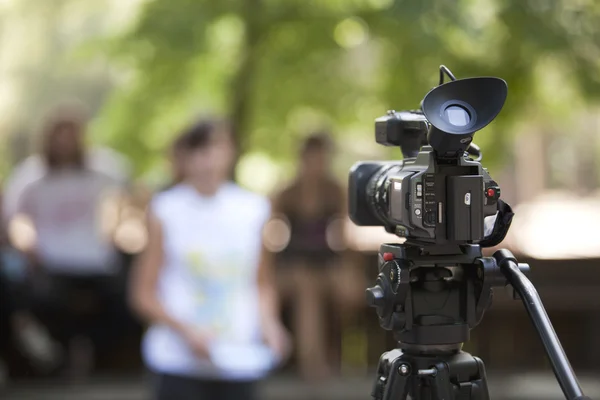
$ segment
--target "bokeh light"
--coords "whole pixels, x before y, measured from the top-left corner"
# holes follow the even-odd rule
[[[349,49],[356,47],[362,44],[367,40],[368,34],[368,27],[364,21],[359,18],[349,18],[342,21],[335,27],[334,34],[334,39],[341,47]]]
[[[279,216],[281,217],[275,217],[268,221],[263,230],[263,240],[265,248],[270,251],[276,253],[283,251],[289,243],[291,232],[289,223],[285,217]]]
[[[147,230],[143,220],[137,219],[126,219],[119,224],[114,233],[114,242],[123,251],[130,254],[136,254],[142,251],[145,247],[147,243]]]
[[[37,234],[34,226],[30,218],[22,214],[17,214],[9,221],[8,228],[8,236],[11,242],[18,249],[25,252],[31,251],[35,246],[37,238]]]

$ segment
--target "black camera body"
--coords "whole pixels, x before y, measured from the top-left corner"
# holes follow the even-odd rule
[[[379,162],[371,161],[357,163],[351,168],[349,176],[349,212],[351,220],[358,226],[383,226],[389,232],[405,238],[407,243],[419,246],[476,244],[485,239],[486,218],[496,216],[501,189],[478,160],[472,160],[469,155],[476,147],[472,142],[473,134],[493,120],[500,111],[506,98],[507,90],[506,82],[498,78],[483,77],[455,80],[439,86],[430,91],[423,100],[420,111],[390,111],[375,121],[375,135],[377,143],[387,146],[400,146],[405,160]]]
[[[355,224],[361,226],[384,226],[387,231],[406,238],[408,242],[421,245],[475,243],[484,239],[484,219],[495,215],[497,210],[497,201],[500,195],[500,188],[479,162],[462,157],[450,162],[436,159],[435,153],[430,146],[426,146],[418,153],[417,157],[398,162],[359,162],[351,168],[349,183],[350,217]]]
[[[420,148],[428,144],[426,135],[429,125],[427,120],[421,111],[414,110],[397,112],[393,110],[389,110],[385,116],[380,117],[375,120],[375,138],[377,143],[386,146],[395,146],[400,147],[403,151],[404,158],[411,158],[416,156]]]

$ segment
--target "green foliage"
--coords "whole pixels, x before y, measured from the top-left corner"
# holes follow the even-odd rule
[[[197,113],[209,111],[230,116],[234,122],[242,150],[264,152],[277,162],[286,163],[297,140],[308,130],[324,126],[332,128],[341,141],[362,141],[372,139],[372,120],[389,108],[416,108],[424,94],[438,82],[438,65],[445,64],[459,77],[489,75],[503,77],[509,84],[509,99],[498,121],[475,138],[486,151],[486,162],[498,163],[511,138],[510,126],[531,112],[544,116],[600,94],[600,3],[593,0],[424,0],[416,1],[360,0],[152,0],[145,4],[138,20],[126,34],[116,38],[105,49],[126,75],[95,127],[99,138],[132,157],[140,174],[158,165],[164,147],[184,124]],[[555,98],[552,87],[564,95],[563,85],[569,88],[567,96]],[[552,82],[538,78],[547,75],[559,77]]]
[[[111,87],[109,72],[105,62],[98,60],[98,49],[89,42],[106,34],[107,4],[115,0],[91,0],[84,2],[73,0],[20,0],[0,3],[0,22],[3,28],[1,33],[3,61],[0,70],[3,79],[2,126],[6,142],[2,144],[3,163],[11,164],[26,156],[25,152],[36,144],[35,137],[39,130],[41,120],[51,108],[64,101],[77,99],[87,105],[93,115],[104,102]]]

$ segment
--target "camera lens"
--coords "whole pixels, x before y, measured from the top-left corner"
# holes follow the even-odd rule
[[[366,197],[370,207],[371,214],[377,218],[382,224],[386,224],[388,220],[389,208],[388,188],[390,183],[389,176],[402,170],[403,161],[397,164],[387,164],[383,165],[373,174],[368,183],[365,191]]]
[[[445,109],[444,113],[447,119],[452,125],[457,126],[465,126],[469,124],[470,120],[470,115],[467,110],[460,106],[456,105],[451,105]]]

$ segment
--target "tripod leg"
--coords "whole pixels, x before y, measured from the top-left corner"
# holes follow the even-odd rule
[[[397,348],[382,355],[379,362],[378,369],[377,378],[374,384],[371,395],[376,400],[405,400],[408,392],[408,382],[411,372],[411,368],[409,363],[403,359],[403,352]]]
[[[582,390],[565,353],[551,323],[536,289],[530,280],[521,271],[513,255],[507,250],[498,250],[494,256],[502,272],[519,295],[533,324],[541,339],[552,366],[554,373],[563,392],[567,399],[585,399]]]
[[[409,375],[402,375],[397,371],[390,371],[390,379],[387,386],[383,396],[382,400],[403,400],[407,399],[408,391],[408,385]]]
[[[433,383],[434,391],[438,399],[449,400],[490,400],[489,395],[485,370],[482,360],[467,353],[462,352],[450,358],[436,364],[433,379]]]
[[[473,386],[472,389],[471,400],[490,400],[487,382],[487,379],[484,362],[478,357],[474,357],[478,367],[478,379],[472,382]]]

